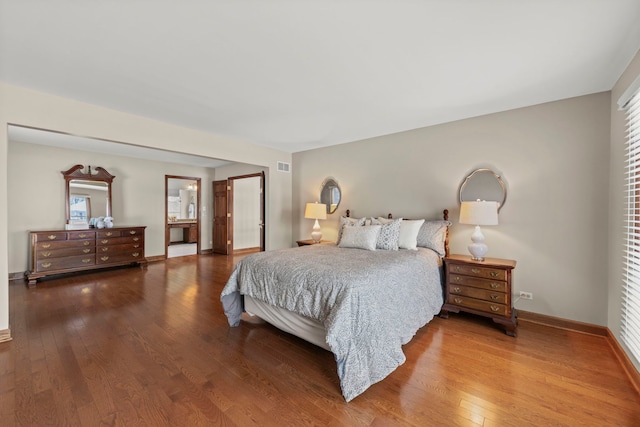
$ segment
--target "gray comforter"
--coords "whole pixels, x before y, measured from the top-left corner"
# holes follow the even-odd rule
[[[391,373],[406,360],[401,347],[413,337],[417,330],[428,322],[440,311],[443,301],[440,257],[430,249],[387,251],[370,251],[326,245],[314,245],[297,248],[263,252],[245,257],[236,266],[221,294],[222,304],[231,326],[238,326],[242,310],[241,294],[250,296],[270,304],[316,320],[323,324],[327,332],[326,341],[336,358],[338,373],[344,398],[349,401]]]

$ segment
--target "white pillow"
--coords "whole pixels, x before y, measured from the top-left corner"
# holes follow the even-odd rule
[[[341,239],[338,246],[342,248],[351,248],[364,249],[373,251],[376,250],[376,245],[379,233],[380,233],[381,225],[373,225],[369,226],[350,226],[344,227]]]
[[[400,249],[404,249],[417,250],[417,237],[421,227],[424,222],[424,219],[420,220],[403,220],[400,224],[400,231],[398,244]]]
[[[445,256],[445,244],[447,229],[447,227],[451,226],[451,222],[442,220],[426,221],[424,223],[421,227],[417,237],[417,246],[422,247],[429,248],[437,252],[441,256]]]
[[[338,232],[337,244],[340,243],[343,231],[344,228],[352,226],[361,226],[365,225],[366,218],[352,218],[344,216],[340,216],[340,222]]]

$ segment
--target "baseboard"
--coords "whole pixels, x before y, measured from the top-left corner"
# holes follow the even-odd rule
[[[640,394],[640,374],[623,349],[616,338],[608,327],[601,326],[549,316],[536,313],[518,310],[518,322],[529,322],[571,331],[595,335],[602,336],[606,339],[619,362],[633,386],[638,394]]]
[[[24,271],[22,272],[9,273],[9,281],[24,280],[25,278],[25,273]]]
[[[163,255],[157,255],[159,256],[154,256],[146,257],[147,262],[150,263],[164,261],[166,260],[166,257]]]
[[[213,254],[213,250],[211,249],[203,249],[205,250],[201,250],[200,254],[203,255],[208,255]]]
[[[245,254],[258,252],[262,251],[260,247],[254,247],[252,248],[245,248],[233,250],[233,254],[235,255],[240,254]]]
[[[4,330],[0,330],[0,342],[4,342],[12,340],[10,329],[6,329]]]
[[[544,325],[567,330],[601,336],[608,336],[608,328],[601,326],[560,318],[521,310],[520,310],[517,313],[518,322],[522,321]]]
[[[607,328],[608,333],[607,337],[610,345],[613,351],[626,373],[631,382],[639,395],[640,393],[640,374],[633,363],[631,361],[622,347],[612,332]]]

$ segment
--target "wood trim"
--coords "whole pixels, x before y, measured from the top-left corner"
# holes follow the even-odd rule
[[[534,323],[552,327],[600,336],[608,337],[608,328],[601,326],[560,318],[521,310],[518,310],[518,321]]]
[[[165,255],[158,255],[156,256],[146,257],[146,259],[148,263],[164,261],[167,259]]]
[[[213,250],[211,248],[209,249],[205,249],[201,251],[200,255],[208,255],[213,254]]]
[[[9,281],[24,280],[25,278],[25,272],[23,271],[24,272],[19,272],[9,273],[8,277]]]
[[[245,248],[232,250],[234,255],[239,254],[245,254],[250,253],[259,252],[262,250],[261,247],[254,247],[250,248]]]
[[[640,394],[640,374],[614,335],[608,327],[607,329],[607,336],[609,344],[613,351],[616,357],[625,371],[629,379],[637,392]]]
[[[11,341],[12,339],[10,329],[8,328],[9,329],[0,330],[0,342],[2,342]]]

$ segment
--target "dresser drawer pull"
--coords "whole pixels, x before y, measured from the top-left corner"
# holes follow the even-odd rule
[[[132,253],[133,258],[134,257],[138,257],[139,256],[139,252],[136,252]]]
[[[51,254],[51,252],[43,252],[42,255],[44,257],[49,257]]]
[[[496,271],[492,271],[489,273],[491,277],[498,277],[500,273]]]
[[[462,269],[458,266],[454,266],[453,269],[455,272],[460,272],[461,270]]]
[[[498,312],[500,309],[500,307],[498,307],[491,305],[490,308],[493,312]]]
[[[51,247],[51,245],[49,244],[42,244],[41,247],[46,249]]]
[[[88,253],[92,250],[89,249],[83,249],[83,253]]]
[[[472,268],[472,273],[477,274],[481,272],[481,270],[476,268]]]
[[[82,262],[86,264],[91,262],[91,259],[83,259]]]
[[[51,267],[52,263],[44,263],[43,262],[42,267],[47,268]]]
[[[461,289],[462,288],[456,287],[454,287],[453,290],[454,292],[459,293]]]
[[[105,239],[100,242],[104,244],[105,244],[109,242],[109,240],[107,239]]]
[[[454,302],[459,304],[463,302],[464,301],[460,298],[454,298]]]
[[[132,235],[135,235],[137,232],[135,230],[131,230],[128,232]]]
[[[141,240],[137,237],[134,237],[133,240],[136,241]]]
[[[91,243],[91,241],[84,241],[83,244],[85,246],[89,246]]]
[[[83,238],[87,236],[85,233],[82,233],[78,235],[80,236],[78,237]]]
[[[109,248],[108,247],[104,247],[100,249],[104,252],[105,252],[109,250]]]
[[[55,235],[50,235],[49,234],[48,239],[53,240],[54,240],[58,237]]]
[[[141,246],[139,244],[135,244],[134,247],[134,248],[138,248]]]
[[[459,276],[454,276],[453,279],[454,281],[458,281],[458,282],[462,280],[463,279]]]
[[[107,261],[109,258],[109,256],[102,256],[101,259],[103,261]]]
[[[108,237],[110,237],[114,234],[111,232],[107,232],[104,234]]]
[[[494,294],[490,295],[491,300],[495,301],[499,300],[500,296],[498,295],[492,295]]]
[[[494,282],[490,283],[490,287],[493,289],[498,289],[500,288],[500,284],[498,283],[492,283]]]

